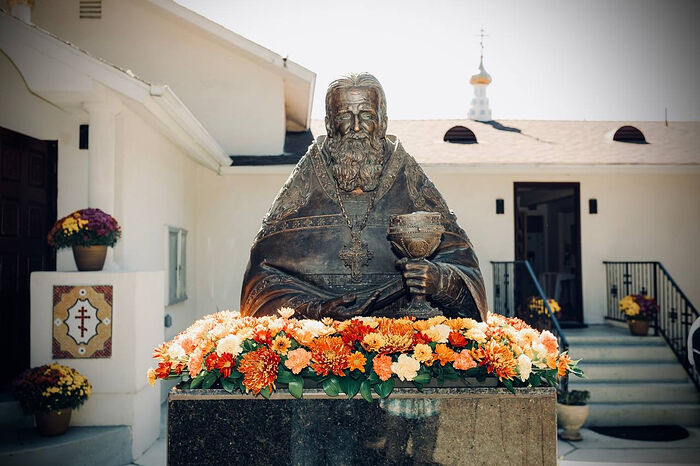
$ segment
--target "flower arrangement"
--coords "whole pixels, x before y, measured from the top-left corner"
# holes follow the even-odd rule
[[[343,392],[350,399],[359,393],[367,402],[372,400],[372,388],[382,399],[390,395],[397,379],[410,382],[419,389],[435,378],[440,385],[446,380],[472,377],[480,381],[492,376],[510,390],[525,386],[556,385],[559,378],[569,373],[582,376],[582,372],[566,353],[559,353],[557,338],[550,331],[538,332],[519,319],[490,314],[486,323],[467,318],[448,319],[440,316],[425,320],[360,317],[342,321],[326,318],[321,321],[293,319],[294,309],[281,308],[278,316],[242,317],[238,311],[223,311],[203,317],[170,341],[162,344],[154,350],[153,356],[159,363],[147,373],[151,386],[158,379],[177,379],[184,388],[202,388],[221,387],[231,393],[237,390],[269,398],[279,385],[285,385],[291,395],[301,399],[305,381],[317,382],[329,396],[336,396]]]
[[[58,220],[51,229],[47,236],[48,243],[57,249],[74,246],[92,246],[97,245],[114,246],[121,235],[121,228],[113,217],[99,209],[89,208],[76,211]]]
[[[12,394],[18,401],[26,413],[49,412],[69,408],[79,408],[90,395],[92,387],[89,381],[75,369],[55,363],[28,369],[14,380],[12,386]]]
[[[540,297],[531,296],[528,301],[528,309],[530,313],[530,317],[532,318],[541,317],[539,316],[549,317],[549,312],[547,308],[544,303],[544,300]],[[555,299],[548,298],[547,301],[551,310],[554,314],[558,314],[561,310],[561,307]]]
[[[626,315],[627,320],[632,321],[640,320],[645,321],[654,321],[659,311],[659,307],[654,298],[643,294],[632,294],[626,296],[619,301],[619,310]]]

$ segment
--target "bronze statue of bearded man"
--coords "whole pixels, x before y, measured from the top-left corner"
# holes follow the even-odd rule
[[[424,294],[433,305],[448,317],[469,317],[485,321],[487,305],[483,280],[472,245],[438,191],[417,163],[403,148],[395,136],[386,135],[387,119],[385,93],[375,76],[364,73],[340,78],[330,84],[326,97],[326,136],[319,136],[298,163],[269,210],[254,241],[242,288],[241,311],[243,315],[273,315],[281,307],[293,307],[298,318],[320,319],[326,317],[345,319],[361,315],[396,316],[411,294]],[[386,236],[390,216],[415,211],[440,212],[445,231],[439,247],[429,260],[399,260]]]

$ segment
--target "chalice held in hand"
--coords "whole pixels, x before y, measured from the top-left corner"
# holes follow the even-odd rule
[[[444,229],[440,213],[419,211],[408,214],[394,215],[390,216],[390,226],[387,233],[391,243],[402,256],[411,259],[426,259],[432,255],[439,246]],[[410,303],[399,311],[399,316],[414,316],[418,318],[425,319],[442,314],[439,310],[430,305],[423,294],[414,294]]]

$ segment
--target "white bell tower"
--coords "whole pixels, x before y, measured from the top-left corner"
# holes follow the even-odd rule
[[[471,102],[471,107],[468,114],[468,118],[477,121],[492,121],[492,116],[489,101],[486,95],[486,87],[492,82],[492,78],[486,71],[483,65],[483,38],[484,36],[482,28],[481,33],[481,55],[479,69],[479,73],[474,75],[470,79],[470,83],[474,88],[474,97]]]

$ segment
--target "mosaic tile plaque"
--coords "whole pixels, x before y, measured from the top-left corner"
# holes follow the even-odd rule
[[[91,358],[110,358],[112,346],[112,293],[113,289],[111,285],[89,286],[68,286],[54,285],[53,290],[53,318],[52,347],[54,359]]]

